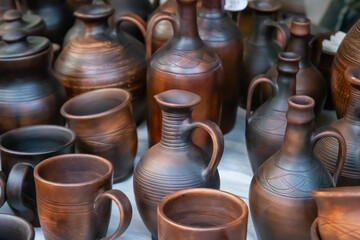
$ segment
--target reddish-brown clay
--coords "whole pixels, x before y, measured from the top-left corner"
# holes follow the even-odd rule
[[[14,216],[12,215],[4,214],[0,214],[0,240],[34,240],[35,236],[35,232],[33,226],[27,221],[19,217]]]
[[[158,238],[162,240],[182,240],[186,239],[207,240],[246,240],[247,229],[248,211],[246,203],[238,197],[232,194],[218,190],[201,188],[178,191],[169,195],[162,200],[158,207]]]
[[[97,155],[106,158],[113,164],[114,170],[114,182],[118,182],[124,180],[132,173],[134,161],[137,150],[137,136],[136,125],[132,114],[131,103],[131,97],[130,93],[122,89],[110,88],[108,89],[97,90],[79,95],[67,101],[61,109],[61,113],[67,120],[69,128],[73,130],[77,137],[76,142],[77,150],[82,153],[88,153]]]
[[[346,144],[344,139],[340,133],[334,129],[323,130],[315,134],[312,133],[314,124],[314,100],[307,96],[296,95],[289,98],[288,104],[289,108],[287,112],[287,125],[283,143],[279,151],[272,156],[261,165],[253,177],[250,187],[249,197],[251,214],[256,232],[259,240],[310,240],[310,233],[311,225],[317,215],[317,210],[315,200],[311,198],[311,192],[318,189],[335,186],[341,174],[342,169],[344,165],[346,154]],[[324,137],[334,137],[338,139],[340,145],[340,149],[338,153],[338,163],[335,175],[332,177],[328,171],[317,158],[313,155],[313,148],[317,141]]]
[[[157,206],[162,199],[167,195],[175,191],[189,188],[206,187],[219,189],[220,183],[217,167],[223,153],[224,141],[221,131],[217,125],[207,120],[194,121],[191,117],[192,109],[200,103],[200,97],[190,92],[179,90],[169,90],[154,96],[160,106],[163,114],[161,142],[150,148],[141,158],[134,172],[134,189],[137,206],[140,214],[146,226],[151,233],[153,238],[157,239]],[[192,143],[191,137],[195,128],[202,128],[210,135],[213,141],[213,152],[211,157],[203,150]]]
[[[39,219],[46,240],[61,240],[78,239],[87,240],[104,239],[111,240],[115,239],[123,233],[129,225],[132,217],[132,208],[129,200],[124,193],[118,190],[112,190],[112,184],[113,168],[111,163],[107,160],[98,156],[83,154],[67,154],[49,158],[37,165],[34,171]],[[111,202],[108,200],[113,200],[116,204],[120,213],[120,218],[119,225],[115,231],[111,236],[105,238],[107,231],[111,213]]]

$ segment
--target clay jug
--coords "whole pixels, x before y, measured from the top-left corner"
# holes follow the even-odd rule
[[[219,57],[222,63],[224,72],[223,85],[223,93],[222,112],[220,126],[223,133],[228,133],[234,127],[236,119],[236,115],[239,97],[239,86],[241,79],[241,64],[243,52],[243,42],[242,35],[237,25],[223,9],[223,0],[202,0],[202,7],[198,9],[198,14],[197,19],[199,27],[199,33],[201,38]]]
[[[346,79],[344,73],[347,68],[353,66],[360,67],[360,19],[348,32],[340,45],[333,62],[331,74],[331,90],[336,112],[338,118],[344,117],[346,113],[348,104],[348,100],[350,93],[350,83]]]
[[[273,1],[261,0],[250,2],[248,6],[253,12],[252,29],[249,37],[245,41],[243,59],[241,68],[242,72],[240,86],[240,106],[244,108],[246,107],[247,94],[250,82],[256,76],[260,74],[265,74],[268,69],[274,65],[275,65],[277,56],[280,51],[286,47],[284,43],[282,47],[274,40],[274,32],[275,28],[279,30],[285,40],[288,34],[283,25],[273,20],[281,7],[281,4],[275,0]],[[259,90],[255,92],[252,106],[252,110],[260,105],[260,92]]]
[[[154,95],[170,89],[180,89],[190,91],[197,94],[201,97],[202,101],[194,112],[194,119],[208,119],[218,124],[220,120],[222,100],[223,69],[219,58],[199,37],[197,24],[196,7],[197,0],[177,0],[178,4],[178,17],[172,14],[160,13],[154,15],[148,24],[147,29],[147,56],[149,60],[147,78],[147,97],[148,115],[147,122],[149,137],[149,147],[159,142],[161,137],[161,111],[154,99]],[[152,33],[155,26],[160,20],[169,20],[174,28],[175,36],[163,46],[151,57]],[[210,148],[210,140],[204,131],[202,132],[196,131],[194,135],[194,143],[201,147]]]
[[[346,115],[340,119],[331,124],[331,126],[339,130],[343,135],[346,141],[347,149],[346,161],[342,175],[339,180],[339,185],[345,186],[346,185],[360,185],[360,160],[359,156],[360,142],[360,118],[359,114],[360,110],[359,108],[360,102],[360,69],[356,67],[346,69],[345,76],[351,87],[350,96]],[[336,168],[336,154],[338,150],[338,144],[336,140],[332,138],[324,138],[318,142],[315,148],[315,155],[320,159],[330,172],[334,172]]]
[[[289,108],[287,112],[287,125],[283,143],[280,149],[260,166],[253,177],[250,187],[249,198],[251,213],[257,235],[259,240],[310,240],[310,234],[311,224],[317,216],[317,210],[315,201],[311,197],[311,192],[319,188],[334,187],[340,175],[345,161],[346,151],[346,144],[344,139],[338,131],[330,128],[313,134],[314,122],[314,100],[307,96],[301,95],[297,95],[289,98],[288,102]],[[338,152],[338,163],[335,175],[332,177],[328,171],[317,158],[313,155],[313,148],[317,141],[324,137],[335,137],[339,141],[340,149]]]
[[[0,44],[0,133],[16,128],[24,126],[43,124],[63,124],[64,120],[61,116],[59,110],[64,101],[64,90],[53,75],[51,65],[53,54],[52,46],[49,40],[43,37],[27,37],[27,33],[21,30],[13,30],[3,35],[3,40]]]
[[[215,123],[205,120],[194,121],[191,116],[192,111],[200,102],[200,97],[193,93],[180,90],[169,90],[154,96],[161,109],[163,117],[162,126],[162,136],[160,142],[149,149],[141,158],[134,172],[134,189],[137,206],[140,214],[146,226],[152,235],[153,239],[157,239],[157,206],[164,197],[169,194],[178,190],[201,187],[214,188],[219,189],[220,183],[217,167],[223,152],[224,142],[222,133]],[[191,138],[194,128],[204,128],[212,138],[214,149],[211,157],[203,150],[192,143]]]
[[[111,6],[105,5],[84,5],[75,12],[75,16],[85,24],[85,34],[72,40],[65,47],[56,61],[54,67],[56,75],[66,89],[68,99],[82,93],[97,89],[110,88],[121,88],[129,91],[132,95],[132,105],[136,122],[139,123],[144,119],[145,113],[146,71],[145,49],[142,44],[132,37],[120,30],[114,33],[108,24],[108,18],[113,14],[114,10]],[[140,18],[135,15],[121,16],[117,21],[116,26],[128,20],[136,23],[142,30],[145,34],[144,22]]]
[[[299,69],[299,63],[300,57],[294,53],[288,52],[279,53],[277,68],[279,74],[275,82],[271,79],[264,77],[257,77],[250,83],[247,103],[246,116],[246,127],[245,129],[246,145],[249,158],[253,172],[255,172],[262,163],[280,149],[283,139],[286,126],[286,112],[288,109],[288,98],[296,94],[296,75]],[[273,96],[254,111],[251,116],[251,107],[254,90],[262,83],[268,83],[272,88]]]

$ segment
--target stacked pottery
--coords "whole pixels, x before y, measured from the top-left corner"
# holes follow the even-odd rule
[[[0,17],[2,17],[5,12],[11,9],[15,9],[16,7],[15,1],[13,0],[4,0],[0,1]]]
[[[246,145],[249,158],[253,172],[255,172],[262,163],[276,152],[280,148],[282,144],[286,126],[286,112],[288,109],[288,98],[296,94],[296,75],[299,69],[299,63],[300,57],[294,53],[284,52],[279,54],[277,69],[279,73],[275,83],[273,80],[263,77],[255,78],[250,84],[247,103],[246,116],[246,130],[245,128]],[[273,97],[271,98],[254,111],[254,112],[250,117],[252,100],[254,91],[261,83],[266,83],[271,85],[273,90]]]
[[[311,198],[311,192],[321,188],[334,187],[339,179],[345,161],[346,151],[346,144],[344,139],[340,133],[334,129],[329,129],[313,134],[314,114],[314,101],[311,97],[297,95],[289,98],[289,108],[287,112],[287,125],[283,143],[280,149],[260,166],[254,176],[251,183],[249,197],[251,213],[257,235],[259,240],[310,240],[310,233],[311,225],[317,215],[317,210],[315,200]],[[333,177],[317,158],[313,155],[313,148],[317,141],[324,137],[335,137],[339,141],[340,149],[338,152],[338,163],[336,171]]]

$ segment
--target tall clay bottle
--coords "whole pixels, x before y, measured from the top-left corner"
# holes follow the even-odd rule
[[[198,17],[199,33],[201,38],[219,57],[222,63],[224,72],[223,87],[223,97],[221,121],[220,126],[223,133],[228,133],[235,125],[237,109],[239,98],[239,86],[241,78],[241,66],[243,51],[243,41],[241,33],[237,25],[223,9],[223,0],[202,0],[202,7],[198,9]]]
[[[287,33],[283,26],[277,22],[273,21],[281,6],[279,2],[275,0],[271,1],[265,0],[257,0],[249,3],[249,7],[253,12],[253,23],[250,36],[245,40],[244,47],[244,52],[242,66],[242,73],[240,87],[240,106],[244,108],[246,107],[247,94],[250,82],[256,76],[260,74],[265,74],[268,70],[271,67],[276,64],[277,54],[281,51],[282,47],[274,40],[274,27],[278,29],[282,34],[284,39],[286,39]],[[254,93],[253,103],[252,103],[255,108],[260,105],[260,89]]]
[[[311,224],[317,216],[317,209],[315,200],[311,198],[311,192],[320,188],[334,187],[340,175],[344,164],[346,153],[346,144],[344,139],[340,133],[333,129],[324,130],[313,135],[314,119],[314,100],[307,96],[297,95],[289,98],[288,104],[289,108],[287,112],[287,125],[283,143],[279,151],[278,151],[261,165],[253,177],[250,187],[249,198],[251,213],[257,235],[259,240],[310,240],[310,232]],[[328,171],[317,158],[313,155],[313,148],[317,141],[324,137],[336,137],[340,144],[340,151],[338,151],[338,163],[335,175],[332,177]]]
[[[168,90],[155,96],[156,101],[160,106],[163,116],[161,141],[149,149],[141,158],[134,172],[134,190],[137,206],[140,214],[146,226],[151,233],[153,239],[157,239],[157,206],[164,197],[171,193],[182,189],[203,187],[219,189],[220,183],[217,167],[221,158],[223,152],[224,142],[223,136],[218,126],[212,122],[207,120],[193,120],[191,116],[194,107],[200,103],[200,97],[193,93],[180,90]],[[203,150],[192,143],[191,138],[193,132],[195,128],[202,128],[211,136],[213,144],[213,152],[211,157]]]
[[[219,58],[201,39],[198,32],[196,9],[197,0],[177,0],[178,4],[178,17],[172,14],[160,13],[154,15],[148,24],[147,29],[147,55],[149,59],[147,77],[147,97],[148,115],[147,122],[149,137],[149,145],[151,146],[159,142],[161,137],[161,111],[154,99],[154,95],[170,89],[180,89],[190,91],[197,94],[201,97],[202,101],[198,107],[194,110],[194,119],[199,119],[203,118],[208,119],[218,124],[220,120],[222,100],[223,69]],[[157,23],[162,20],[168,20],[172,23],[175,34],[173,38],[164,45],[150,58],[152,52],[151,47],[152,32]],[[204,131],[200,132],[197,130],[194,134],[194,143],[201,147],[210,148],[210,140]]]
[[[349,100],[346,115],[340,119],[331,124],[331,126],[339,130],[343,135],[346,141],[347,149],[348,149],[344,168],[342,175],[339,180],[339,186],[356,185],[360,185],[360,161],[359,157],[360,141],[360,68],[356,67],[352,68],[348,68],[345,72],[345,76],[347,80],[351,85],[350,97]],[[338,144],[335,139],[331,138],[320,139],[315,148],[315,154],[324,164],[331,173],[335,172],[336,164],[336,154],[338,150]]]
[[[299,63],[300,57],[294,53],[288,52],[284,52],[279,54],[277,69],[279,73],[275,82],[271,79],[263,77],[256,78],[250,83],[247,103],[246,116],[246,127],[245,131],[247,151],[253,172],[257,170],[263,162],[275,153],[280,148],[283,141],[286,125],[286,112],[288,109],[288,98],[296,94],[296,75],[299,69]],[[253,114],[250,117],[252,100],[254,89],[262,83],[266,83],[272,85],[273,97],[268,100],[255,110]]]

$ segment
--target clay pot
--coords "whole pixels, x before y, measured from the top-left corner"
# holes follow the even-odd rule
[[[275,65],[278,53],[287,45],[280,46],[274,39],[274,30],[277,28],[285,40],[288,36],[287,29],[281,24],[273,20],[281,7],[281,4],[277,1],[258,0],[260,1],[256,1],[250,2],[248,6],[253,12],[252,29],[249,37],[245,40],[244,47],[244,51],[241,69],[242,71],[240,86],[240,106],[245,108],[249,86],[253,78],[260,74],[265,74],[269,68]],[[253,101],[252,102],[252,110],[259,106],[261,102],[259,89],[255,92]]]
[[[331,90],[336,112],[338,118],[344,117],[347,111],[348,101],[350,94],[350,83],[346,79],[344,73],[347,68],[352,66],[356,67],[360,67],[360,19],[348,32],[340,45],[333,62],[331,76]]]
[[[56,61],[54,66],[56,75],[66,89],[68,99],[82,93],[98,89],[109,88],[120,88],[128,90],[132,96],[132,102],[135,120],[138,124],[144,119],[145,113],[146,73],[146,69],[145,50],[143,45],[130,36],[124,34],[121,30],[114,34],[109,27],[108,22],[108,18],[113,14],[114,9],[107,5],[84,5],[75,12],[75,16],[85,24],[86,30],[84,35],[74,39],[65,47]],[[144,23],[140,18],[133,15],[119,17],[116,26],[125,21],[135,22],[142,30],[145,33]]]
[[[113,164],[114,170],[114,183],[127,179],[132,172],[137,149],[137,136],[136,125],[132,113],[131,104],[131,96],[129,92],[119,89],[110,88],[88,92],[75,97],[67,101],[61,109],[61,113],[67,120],[69,128],[73,130],[77,137],[76,143],[77,149],[80,153],[88,153],[100,156],[106,158]]]
[[[33,168],[43,160],[53,156],[75,152],[75,134],[67,128],[51,125],[38,125],[14,129],[0,136],[1,168],[7,178],[6,191],[6,196],[8,204],[15,214],[26,219],[35,226],[39,226],[39,220],[37,214],[35,191],[35,187],[33,175]],[[0,193],[5,195],[5,191]]]
[[[241,33],[237,25],[223,9],[223,0],[202,0],[202,7],[198,9],[198,15],[197,19],[199,27],[199,34],[201,38],[219,57],[223,66],[224,73],[223,82],[223,93],[222,110],[220,126],[221,129],[224,134],[229,132],[235,125],[237,109],[239,98],[239,87],[241,79],[241,64],[243,52],[243,41]]]
[[[64,92],[61,86],[53,75],[51,67],[51,62],[53,54],[52,46],[49,40],[43,37],[28,37],[26,32],[19,30],[13,30],[3,35],[3,40],[0,44],[0,134],[18,127],[41,124],[57,124],[62,125],[64,121],[59,112],[60,107],[64,101]]]
[[[279,73],[276,81],[265,77],[259,76],[252,81],[249,87],[246,114],[246,127],[245,129],[246,145],[249,158],[253,172],[257,170],[263,162],[279,150],[282,144],[286,126],[286,113],[288,109],[288,98],[296,94],[296,75],[299,69],[299,63],[300,57],[294,53],[288,52],[279,53],[277,68]],[[254,91],[261,83],[268,83],[272,88],[274,96],[264,103],[251,114],[251,108]]]
[[[290,97],[288,102],[289,108],[287,112],[287,125],[283,143],[280,149],[259,167],[252,180],[250,187],[249,198],[251,214],[256,232],[259,240],[287,240],[291,239],[296,240],[310,240],[310,232],[311,224],[317,216],[317,210],[315,200],[311,198],[311,192],[320,188],[333,187],[335,186],[341,174],[342,169],[344,165],[346,154],[346,144],[344,139],[338,131],[330,128],[327,130],[320,131],[316,134],[312,134],[314,123],[314,100],[307,96],[298,95]],[[325,137],[335,137],[339,141],[340,147],[338,154],[338,166],[333,177],[317,158],[314,156],[313,151],[314,146],[318,140]]]
[[[180,89],[193,92],[197,94],[201,97],[202,101],[194,112],[194,119],[208,119],[218,124],[221,116],[223,71],[222,66],[219,58],[210,48],[206,46],[199,36],[196,21],[196,6],[197,0],[178,0],[178,17],[174,15],[163,13],[158,13],[153,16],[148,24],[147,31],[147,55],[149,60],[147,76],[147,96],[148,116],[147,121],[149,140],[149,147],[159,142],[161,137],[161,111],[154,98],[155,95],[170,89]],[[163,46],[151,57],[152,33],[155,26],[160,20],[169,20],[174,28],[175,35],[168,43]],[[194,143],[199,146],[207,149],[211,148],[210,137],[204,132],[196,131],[194,135]]]
[[[357,207],[360,199],[360,187],[338,187],[340,188],[328,189],[321,189],[313,192],[312,195],[316,202],[318,209],[317,227],[320,234],[320,239],[327,240],[340,240],[359,239],[360,237],[358,230],[360,226],[359,208]]]
[[[340,119],[331,124],[331,126],[339,130],[345,138],[348,151],[347,152],[345,166],[339,181],[339,185],[343,186],[350,185],[360,185],[360,162],[358,156],[358,150],[360,147],[360,119],[358,115],[360,102],[360,69],[356,67],[352,68],[348,68],[345,72],[345,76],[348,82],[350,82],[351,86],[350,96],[346,115]],[[335,138],[326,138],[319,141],[315,148],[315,154],[319,160],[320,159],[330,172],[335,172],[336,166],[336,154],[338,150],[338,144]]]
[[[33,227],[30,223],[23,219],[22,218],[11,215],[5,214],[0,214],[0,231],[1,233],[0,240],[6,240],[10,239],[17,240],[34,240],[35,236],[34,228]]]
[[[200,103],[200,97],[190,92],[179,90],[169,90],[154,96],[161,109],[163,114],[161,142],[150,148],[141,158],[135,169],[134,176],[134,189],[137,206],[140,214],[146,226],[152,235],[153,239],[157,239],[157,207],[161,200],[167,195],[175,191],[183,189],[205,187],[219,189],[220,183],[217,167],[223,153],[224,141],[221,131],[214,123],[207,120],[202,120],[196,121],[192,119],[191,114],[194,107]],[[213,141],[213,152],[211,158],[201,149],[192,143],[191,137],[195,128],[201,128],[208,132]]]
[[[248,211],[246,203],[238,197],[229,193],[212,189],[197,188],[178,191],[169,195],[162,200],[158,207],[158,235],[159,239],[176,240],[190,239],[205,240],[214,240],[218,239],[227,240],[246,240],[247,229]]]
[[[129,200],[124,193],[118,190],[112,190],[112,184],[113,168],[111,163],[107,160],[98,156],[83,154],[66,154],[59,156],[49,158],[37,165],[34,171],[37,197],[38,211],[40,222],[44,235],[45,239],[49,240],[58,239],[87,239],[91,240],[100,239],[116,239],[126,230],[130,223],[132,216],[132,208]],[[113,200],[117,206],[120,214],[119,224],[114,233],[110,236],[105,238],[108,228],[111,212],[111,201],[108,200]]]
[[[331,77],[332,66],[335,55],[335,53],[327,51],[323,51],[320,59],[318,68],[322,75],[324,76],[327,87],[326,86],[327,92],[327,97],[325,102],[324,109],[329,110],[334,110],[334,105],[331,93],[330,83]]]

